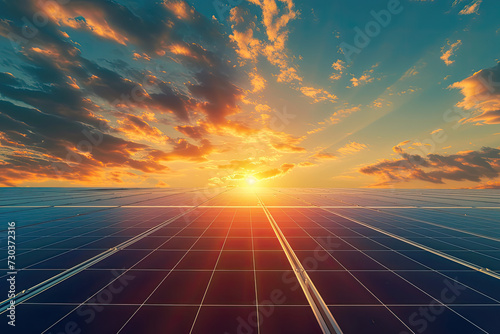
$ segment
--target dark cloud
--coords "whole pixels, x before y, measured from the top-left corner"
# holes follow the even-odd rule
[[[130,168],[145,172],[159,172],[166,171],[168,167],[149,159],[140,159],[133,157],[137,154],[151,151],[147,145],[136,143],[105,133],[94,127],[59,116],[46,114],[34,109],[17,106],[12,103],[0,100],[0,141],[3,147],[18,150],[4,155],[3,163],[0,167],[6,175],[18,175],[23,171],[33,173],[40,169],[45,177],[71,179],[79,175],[94,175],[106,168]],[[35,163],[30,171],[29,167],[30,163]],[[23,152],[23,156],[19,156],[19,152]]]
[[[175,129],[181,133],[193,139],[197,139],[197,140],[201,139],[207,134],[208,134],[207,130],[202,126],[189,126],[185,125],[187,126],[176,126]]]
[[[190,92],[196,97],[203,100],[200,104],[202,110],[207,116],[209,121],[215,124],[225,124],[227,116],[238,113],[240,110],[237,103],[242,97],[242,90],[233,84],[227,76],[223,74],[204,71],[196,74],[195,77],[198,83],[190,86],[189,87]]]
[[[484,179],[493,179],[499,176],[500,170],[500,149],[497,148],[485,147],[478,151],[467,151],[449,155],[430,154],[425,157],[418,155],[412,155],[405,152],[398,145],[393,150],[401,155],[401,159],[385,160],[360,168],[360,172],[364,174],[377,176],[380,180],[379,185],[387,185],[393,183],[406,182],[414,180],[418,180],[438,184],[443,184],[445,180],[481,182]]]
[[[173,141],[174,145],[173,150],[169,152],[165,152],[157,150],[152,151],[149,156],[156,161],[164,161],[181,160],[201,162],[202,161],[207,161],[206,156],[207,156],[214,151],[214,147],[207,139],[203,139],[200,146],[195,145],[190,143],[184,139],[180,139],[176,141]]]
[[[201,162],[215,149],[206,137],[208,133],[201,123],[232,124],[225,118],[240,112],[238,105],[242,92],[234,83],[234,70],[228,60],[227,38],[220,32],[217,24],[204,17],[183,1],[173,1],[126,4],[105,0],[71,1],[63,5],[53,1],[50,8],[42,2],[32,0],[0,1],[0,36],[11,40],[11,49],[2,50],[8,57],[1,62],[9,65],[9,73],[0,71],[0,128],[2,184],[12,185],[24,180],[60,178],[71,180],[89,180],[101,177],[107,169],[108,179],[118,181],[120,176],[129,175],[123,168],[149,173],[162,173],[170,170],[161,162],[177,160]],[[107,58],[90,59],[74,36],[88,42],[95,38],[107,41],[117,51]],[[170,125],[186,136],[198,140],[200,145],[194,145],[183,139],[172,140],[155,126],[155,114],[172,114],[177,124]],[[47,24],[27,27],[25,18],[31,20],[36,12],[47,15]],[[137,51],[147,60],[160,64],[153,70],[154,65],[140,70],[133,55]],[[98,138],[99,144],[81,148],[82,144],[89,141],[85,133]],[[148,141],[171,147],[171,150],[142,144]],[[174,65],[176,72],[168,73],[169,63]],[[85,34],[74,34],[77,29]],[[193,120],[199,125],[190,125]],[[147,113],[154,117],[143,117]]]

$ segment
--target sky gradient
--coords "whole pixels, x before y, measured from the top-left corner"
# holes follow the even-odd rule
[[[500,2],[489,0],[409,1],[244,0],[189,1],[47,1],[0,1],[0,186],[196,187],[253,184],[286,187],[478,188],[500,188]]]

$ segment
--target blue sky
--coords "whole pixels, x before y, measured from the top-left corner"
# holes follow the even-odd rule
[[[499,3],[491,0],[421,1],[320,1],[270,0],[228,1],[107,1],[71,2],[49,6],[43,2],[27,0],[15,3],[2,2],[0,22],[0,92],[2,124],[0,128],[1,185],[36,186],[173,186],[240,185],[250,178],[269,186],[450,188],[499,187],[500,70],[499,66],[500,42]],[[367,46],[347,55],[346,45],[356,46],[356,38],[367,26],[376,29]],[[385,27],[375,21],[373,12],[391,18]],[[25,24],[37,26],[35,34]]]

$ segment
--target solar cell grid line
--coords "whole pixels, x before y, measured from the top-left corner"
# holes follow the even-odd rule
[[[391,272],[399,277],[414,287],[429,296],[428,297],[442,305],[465,320],[484,332],[487,333],[486,331],[476,324],[451,308],[447,305],[436,299],[431,295],[403,277],[398,272],[394,271],[370,256],[365,253],[364,251],[360,250],[355,246],[351,244],[345,239],[343,240],[351,245],[351,246],[367,256],[384,267],[387,271]],[[306,216],[303,212],[296,210],[301,215]],[[376,294],[374,293],[363,284],[364,287],[366,288],[376,296]],[[320,227],[325,228],[321,224],[317,223]],[[387,303],[383,304],[389,309],[390,309],[387,305]],[[355,274],[356,279],[359,281],[357,278],[358,274]],[[314,237],[310,236],[312,239],[316,239]],[[318,245],[323,246],[319,242]],[[301,228],[303,227],[297,223]],[[393,314],[395,313],[391,310],[390,310]],[[293,221],[293,217],[289,217],[292,219]],[[402,320],[399,317],[397,318]]]
[[[37,252],[41,250],[44,250],[49,246],[70,240],[73,238],[77,238],[80,236],[75,236],[77,237],[70,237],[70,239],[65,239],[64,241],[60,240],[57,240],[47,245],[42,246],[40,247],[30,248],[25,251],[21,251],[16,254],[18,254],[18,258],[30,253]],[[65,252],[62,253],[60,252],[49,258],[46,258],[41,261],[33,263],[26,265],[21,269],[19,271],[25,269],[42,262],[58,256],[68,252],[74,250],[82,248],[91,243],[95,242],[97,240],[93,240],[91,241],[90,241],[86,244],[81,245],[77,247],[72,247]],[[39,240],[43,241],[46,237],[42,236],[41,237],[26,241],[25,243],[32,243]],[[18,247],[18,250],[22,250],[22,247]],[[19,245],[23,246],[23,243],[21,243]],[[95,223],[91,223],[92,226]]]
[[[417,194],[413,192],[406,192],[400,195],[415,202],[419,198],[420,198],[419,202],[422,198],[427,199],[437,199],[440,201],[437,203],[455,203],[453,204],[460,203],[465,206],[498,206],[500,202],[498,198],[482,198],[466,195],[465,197],[463,194],[459,195],[454,192],[447,193],[443,193],[431,194],[425,192]],[[391,198],[391,196],[380,194],[385,197]]]
[[[99,212],[109,210],[113,208],[100,208],[98,209],[97,209],[80,214],[80,213],[62,217],[58,218],[55,218],[36,223],[29,224],[27,225],[19,224],[20,226],[15,229],[19,229],[28,228],[34,226],[39,226],[44,224],[62,220],[72,218],[79,217],[81,216]],[[0,232],[5,231],[3,228]]]
[[[163,245],[174,238],[179,234],[186,229],[199,218],[208,212],[206,209],[197,209],[200,210],[198,215],[187,224],[183,227],[174,235],[170,237],[162,244],[151,250],[128,268],[124,272],[117,276],[108,284],[104,286],[68,312],[59,319],[53,323],[41,333],[45,333],[55,326],[71,314],[75,312],[80,307],[85,304],[95,296],[112,284],[117,281],[121,279],[121,277],[125,275],[135,268],[138,265],[151,255],[158,251]],[[150,294],[146,297],[146,301],[168,276],[175,269],[171,269],[167,274]],[[186,255],[191,249],[185,251],[183,256],[178,259],[177,263],[174,268],[184,259]],[[130,320],[139,309],[145,302],[137,306],[136,311],[132,314],[128,320]],[[215,221],[216,217],[223,211],[221,209],[213,219],[212,222]],[[127,322],[125,322],[123,326],[116,331],[118,332],[125,326]],[[210,225],[205,228],[205,231],[209,229]]]
[[[138,194],[126,195],[112,197],[101,199],[96,199],[91,201],[79,202],[74,202],[63,204],[59,204],[59,206],[66,205],[75,205],[81,203],[103,202],[108,201],[121,199],[140,196],[145,196],[153,194],[149,192],[150,193],[142,193]],[[160,199],[177,195],[182,195],[186,192],[175,192],[177,193],[162,194],[159,196],[153,198],[139,199],[135,200],[126,204],[131,205],[144,202],[149,200]],[[119,203],[117,206],[121,206]],[[193,190],[191,191],[195,191],[197,190]]]
[[[416,237],[422,234],[417,231],[420,230],[424,230],[427,232],[426,236],[430,241],[434,237],[442,238],[447,237],[451,238],[454,237],[469,237],[473,236],[466,232],[452,230],[450,229],[444,229],[439,226],[432,227],[425,223],[411,219],[416,222],[409,221],[404,217],[405,220],[396,220],[392,217],[384,212],[379,212],[377,216],[386,216],[383,222],[378,219],[372,218],[376,215],[369,215],[369,211],[364,211],[364,209],[358,209],[355,213],[351,210],[345,214],[353,213],[352,217],[364,217],[365,221],[376,222],[382,226],[386,226],[386,230],[391,230],[395,231],[399,230],[404,231],[416,231],[410,233]],[[449,249],[455,249],[458,247],[454,246]],[[490,238],[481,238],[484,240]],[[479,241],[480,237],[476,236]],[[422,223],[426,225],[421,225]]]
[[[462,201],[466,202],[470,202],[489,203],[498,205],[500,202],[498,198],[484,199],[472,199],[470,195],[469,194],[465,197],[457,198],[452,198],[455,196],[459,196],[454,193],[447,194],[448,198],[446,199],[441,196],[439,196],[431,194],[421,193],[417,196],[415,194],[411,193],[406,193],[402,195],[405,196],[410,199],[415,200],[415,198],[433,198],[441,200]],[[377,196],[380,196],[384,197],[389,198],[391,197],[383,194],[377,194]]]
[[[81,197],[79,196],[75,196],[68,198],[66,197],[62,199],[58,200],[59,201],[73,201],[71,202],[66,202],[65,204],[67,205],[81,203],[89,203],[103,200],[107,200],[110,199],[110,197],[106,194],[98,194],[98,196],[97,196],[94,194],[89,196],[87,196],[93,198],[92,200],[88,201],[87,200],[83,201],[77,201],[81,199]],[[122,195],[118,196],[112,197],[111,198],[120,198],[137,196],[137,194],[125,195],[120,194]],[[41,203],[45,202],[50,201],[54,202],[55,200],[54,199],[48,200],[42,199],[38,199],[40,200],[35,201],[35,203]],[[16,203],[19,204],[33,203],[33,201],[27,201],[29,202],[26,202]],[[59,203],[59,205],[64,205],[64,203],[63,204]],[[104,198],[100,198],[102,196]],[[76,202],[74,201],[72,200],[76,200]],[[100,197],[98,198],[94,198],[97,197]]]
[[[432,267],[432,263],[424,263],[418,260],[411,258],[404,254],[396,250],[391,249],[392,252],[399,254],[404,257],[405,257],[413,262],[415,262],[431,271],[439,273],[452,281],[456,280],[452,277],[444,274],[435,268]],[[496,303],[500,303],[500,299],[495,299],[495,297],[487,295],[481,292],[470,286],[467,286],[467,288],[487,297],[488,298],[492,300]],[[318,212],[319,215],[328,219],[328,220],[333,222],[332,218],[324,215]],[[366,238],[361,232],[352,230],[355,232],[355,233]],[[376,244],[382,245],[382,244],[375,240],[373,240]],[[323,227],[321,228],[327,229],[321,224],[323,223],[316,223],[321,226]],[[342,238],[348,242],[349,238]],[[353,230],[350,228],[346,226],[345,226],[346,229]],[[396,269],[390,269],[393,270],[398,270]],[[336,222],[336,223],[341,224],[341,223]],[[305,213],[300,213],[303,214]]]
[[[356,195],[356,192],[346,193],[341,194],[342,200],[335,200],[330,197],[323,195],[320,197],[327,198],[331,201],[338,201],[349,204],[354,205],[373,205],[374,202],[391,203],[398,203],[402,201],[412,204],[416,202],[421,202],[428,205],[435,206],[436,201],[429,201],[418,199],[416,200],[411,198],[405,197],[403,193],[399,189],[397,194],[401,194],[397,199],[392,196],[385,196],[382,192],[378,192],[376,196],[371,196],[371,193],[367,191],[364,191],[363,196]],[[384,196],[389,199],[382,201],[379,197]],[[451,204],[446,205],[451,207]],[[365,203],[369,201],[370,204]]]
[[[447,207],[454,208],[452,207],[461,208],[459,207],[468,208],[472,208],[476,207],[480,208],[484,207],[491,208],[500,208],[500,203],[496,202],[490,202],[486,203],[478,202],[473,202],[475,203],[468,202],[464,199],[456,199],[453,206],[451,204],[444,206],[441,207],[444,208],[449,208]],[[384,201],[387,203],[391,203],[395,204],[403,198],[401,197],[395,198],[388,196],[386,196],[387,200]],[[377,194],[372,196],[377,198],[381,196]],[[430,208],[434,207],[436,208],[440,208],[435,205],[431,205]],[[424,207],[426,206],[420,205],[417,207]],[[411,198],[411,201],[416,202],[412,200]],[[457,206],[457,202],[459,203]],[[427,203],[429,202],[424,202]]]
[[[202,307],[212,282],[217,266],[218,265],[223,251],[225,246],[232,226],[234,222],[234,219],[236,215],[236,210],[234,210],[233,216],[230,223],[228,230],[225,237],[224,236],[224,241],[221,249],[218,255],[217,259],[215,263],[210,277],[199,306],[197,310],[196,314],[191,326],[189,333],[192,334],[199,316]]]
[[[45,234],[40,236],[40,230],[36,230],[29,232],[23,230],[23,237],[29,236],[33,234],[34,235],[40,238],[46,237],[51,235],[50,232],[56,232],[65,231],[60,227],[71,227],[71,225],[78,225],[66,230],[67,231],[75,230],[80,229],[94,225],[99,225],[103,223],[103,221],[95,222],[89,222],[85,225],[81,225],[81,221],[73,221],[73,220],[65,223],[59,224],[56,226],[45,228],[42,230]],[[23,244],[37,239],[29,239],[31,240],[22,241],[18,243],[18,248],[22,248]],[[104,226],[96,230],[106,228],[110,226]],[[120,224],[120,222],[116,222],[114,225]],[[80,235],[78,236],[85,235],[85,233]],[[82,215],[76,217],[80,218]],[[113,217],[109,217],[110,220]],[[47,244],[43,246],[48,246]]]
[[[463,318],[462,314],[461,316],[460,314],[459,316]],[[456,313],[453,309],[452,311],[455,313]],[[346,219],[348,218],[343,217]],[[341,214],[340,216],[342,217]],[[467,320],[469,321],[468,318]]]
[[[138,307],[134,312],[119,329],[117,332],[118,334],[124,330],[134,317],[155,293],[158,289],[168,277],[182,261],[186,256],[193,248],[196,242],[191,245],[191,246],[185,253],[183,257],[178,261],[171,271],[170,270],[161,281],[151,292]],[[210,228],[225,209],[219,209],[219,212],[214,217],[209,225],[205,228],[204,232],[210,229]],[[197,241],[201,240],[203,233],[197,239]],[[193,324],[194,326],[194,319]],[[191,328],[192,331],[192,325]],[[133,328],[132,331],[133,333]]]
[[[415,218],[417,212],[419,216],[427,220],[434,220],[434,223],[444,217],[452,217],[455,219],[452,223],[463,228],[465,228],[470,225],[470,220],[473,219],[475,224],[481,227],[489,228],[497,226],[500,221],[497,217],[493,217],[483,214],[487,209],[467,209],[456,211],[458,210],[432,209],[422,209],[415,213],[407,210],[390,210],[406,217]],[[387,212],[388,210],[381,209],[381,211]],[[482,211],[484,212],[477,212]]]
[[[360,286],[368,291],[380,305],[382,305],[390,314],[396,318],[398,322],[402,325],[405,330],[408,330],[414,333],[405,323],[405,322],[400,319],[379,297],[369,289],[365,285],[365,284],[358,279],[352,272],[352,271],[346,268],[342,263],[338,262],[343,271],[347,272],[354,280],[358,282]],[[325,251],[335,260],[335,258],[330,254],[329,249],[325,249],[323,245],[316,240],[316,238],[312,237],[304,228],[291,217],[289,216],[287,212],[283,210],[283,214],[285,215],[293,221],[294,221],[296,225],[310,237],[317,245],[317,247],[321,247]],[[325,229],[328,233],[332,233],[331,232]],[[278,225],[280,224],[280,220],[278,220]],[[322,294],[326,297],[325,293]],[[318,225],[322,227],[319,223]]]
[[[122,203],[118,206],[130,205],[134,205],[145,202],[158,200],[163,199],[169,197],[182,195],[181,196],[188,194],[187,193],[195,192],[199,191],[199,188],[196,188],[192,190],[181,191],[177,192],[173,192],[166,195],[162,194],[159,196],[151,198],[141,199],[133,202],[127,203],[126,204]],[[111,200],[115,198],[111,198],[107,200]],[[116,197],[119,198],[123,198],[121,197]]]
[[[489,236],[482,234],[476,233],[461,229],[462,228],[456,228],[448,226],[441,224],[435,223],[420,219],[412,217],[406,216],[408,215],[394,213],[393,211],[387,210],[375,210],[379,212],[383,212],[386,214],[390,215],[404,218],[435,226],[467,234],[476,236],[482,238],[484,238],[500,242],[500,238]]]
[[[118,245],[75,266],[62,273],[59,274],[29,289],[21,291],[14,297],[17,303],[24,301],[53,286],[53,284],[57,284],[61,281],[66,279],[87,268],[93,264],[117,252],[122,248],[126,247],[136,242],[164,226],[196,209],[196,207],[193,207],[166,221],[134,237],[129,240]],[[8,308],[10,298],[0,303],[0,315]]]
[[[56,220],[52,219],[47,221],[34,224],[27,225],[27,226],[22,226],[22,225],[17,228],[20,228],[26,227],[28,226],[39,225],[46,223],[52,222]],[[64,217],[57,220],[70,218],[72,217],[81,216],[81,214],[77,214],[79,215],[68,216],[70,217]],[[98,210],[92,212],[86,213],[88,214],[105,210],[109,210],[108,209],[107,207],[106,209]],[[197,190],[192,190],[195,191]]]
[[[332,333],[342,334],[342,331],[337,322],[326,305],[324,301],[298,259],[290,245],[271,214],[263,202],[259,195],[257,195],[264,211],[283,248],[301,286],[317,319],[321,326],[324,333]]]
[[[474,264],[455,257],[429,247],[399,236],[368,224],[336,212],[328,210],[328,211],[353,222],[364,226],[404,242],[429,252],[435,254],[464,266],[470,268],[487,275],[491,276],[495,278],[500,279],[500,275],[494,272],[487,269]]]
[[[491,276],[500,279],[500,274],[483,267],[477,265],[448,254],[444,253],[440,251],[405,238],[372,226],[368,224],[355,219],[350,218],[346,216],[336,213],[338,215],[342,217],[350,220],[356,223],[364,226],[369,227],[377,231],[410,244],[417,247],[435,254],[470,268]],[[310,203],[305,200],[301,200],[306,203]],[[333,212],[327,209],[323,209],[331,212]]]
[[[28,201],[19,203],[19,202],[15,203],[14,205],[33,203],[33,199],[37,203],[41,202],[38,199],[42,196],[40,195],[36,195],[36,196],[17,198],[11,198],[1,199],[0,202],[0,207],[13,205],[9,203],[14,202],[21,200],[30,200]],[[44,195],[42,201],[47,201],[63,199],[67,199],[68,194],[61,194],[57,195],[49,196]],[[73,196],[73,198],[82,198],[93,197],[96,195],[88,194],[77,194],[82,196]],[[7,202],[8,204],[4,204]]]
[[[419,226],[419,231],[414,231],[411,233],[422,237],[417,240],[414,240],[418,238],[411,235],[403,236],[394,232],[391,233],[400,237],[407,239],[448,255],[452,257],[453,249],[461,248],[463,250],[467,250],[466,256],[471,257],[475,254],[474,262],[469,261],[456,257],[463,261],[473,263],[476,267],[487,268],[492,266],[487,263],[495,263],[496,258],[486,254],[482,254],[475,250],[466,248],[458,245],[455,245],[447,241],[433,237],[430,233],[424,234],[420,232],[422,230],[426,230],[431,232],[438,231],[437,229],[432,230],[424,226]],[[360,212],[357,216],[358,217],[364,218],[364,222],[368,224],[366,221],[371,222],[372,227],[374,222],[378,222],[385,226],[385,225],[396,227],[398,230],[407,231],[409,230],[403,226],[399,227],[400,222],[396,222],[392,219],[386,217],[383,222],[379,219],[377,219],[372,216],[368,216]],[[451,250],[441,249],[435,249],[436,246],[429,245],[434,239],[440,243],[450,245]],[[447,230],[438,232],[444,235],[447,235]],[[352,217],[351,213],[343,213],[348,215]],[[388,227],[382,227],[385,232]],[[488,262],[488,258],[493,259]],[[406,225],[412,225],[410,223]],[[498,262],[496,265],[500,265]]]
[[[24,270],[37,265],[56,258],[60,256],[82,248],[90,244],[95,243],[99,241],[112,236],[113,234],[110,235],[104,236],[91,241],[78,247],[69,249],[65,252],[60,252],[51,257],[45,258],[37,262],[30,265],[26,266],[19,270],[20,271]],[[124,230],[132,229],[139,225],[144,224],[144,220],[136,223],[136,225],[128,226]],[[38,250],[43,249],[51,245],[49,245],[36,249]],[[89,225],[99,224],[103,222],[101,221],[98,223],[89,223]],[[101,229],[94,230],[94,232],[103,229],[108,228],[106,227],[99,228]],[[147,220],[153,220],[156,217],[151,217]],[[60,243],[62,241],[57,241],[52,244]],[[123,231],[118,231],[114,233],[117,234]],[[114,224],[117,225],[122,222],[118,222]],[[32,252],[36,250],[32,250],[26,253]],[[19,255],[23,255],[24,253],[18,253]],[[160,212],[157,216],[161,216]],[[103,249],[107,249],[110,247],[106,247]],[[126,239],[131,239],[127,237],[127,238],[123,237]],[[112,244],[115,245],[120,242]],[[60,268],[65,270],[66,268]],[[78,238],[78,236],[74,238]],[[8,275],[3,275],[6,276]]]
[[[253,228],[252,212],[250,208],[249,210],[250,220],[250,228],[252,247],[252,262],[254,277],[255,292],[256,308],[257,320],[257,324],[261,323],[259,317],[260,319],[259,304],[259,296],[257,283],[257,279],[255,251],[255,242]],[[261,330],[259,325],[257,329],[257,334],[260,334]]]

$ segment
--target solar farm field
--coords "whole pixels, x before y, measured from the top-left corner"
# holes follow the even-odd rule
[[[164,333],[185,334],[364,333],[402,334],[413,333],[499,333],[500,323],[500,192],[493,190],[398,190],[255,188],[214,189],[101,189],[77,188],[5,188],[0,198],[0,245],[2,333]],[[15,300],[15,327],[8,326],[11,300]],[[15,266],[9,268],[9,245],[15,244]],[[15,278],[15,298],[6,299],[12,284],[11,276]],[[7,238],[14,233],[15,241]]]

